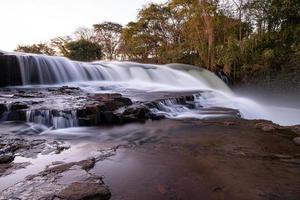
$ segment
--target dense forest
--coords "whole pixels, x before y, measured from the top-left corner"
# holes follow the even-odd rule
[[[92,28],[80,27],[72,35],[53,38],[48,42],[30,45],[19,45],[16,50],[31,53],[65,56],[75,60],[88,61],[103,59],[108,60],[127,60],[146,63],[182,63],[191,64],[206,68],[212,71],[221,68],[231,77],[234,83],[256,85],[268,89],[300,91],[300,0],[170,0],[164,4],[147,4],[139,11],[136,21],[129,23],[125,26],[111,22],[95,23]]]

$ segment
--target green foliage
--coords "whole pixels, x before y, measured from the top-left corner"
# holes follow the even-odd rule
[[[39,54],[54,55],[55,53],[54,49],[53,49],[46,44],[44,43],[38,43],[40,44],[26,45],[18,45],[15,51],[20,52],[31,53],[35,54]]]
[[[139,12],[136,21],[128,23],[125,27],[113,22],[106,22],[93,25],[93,28],[80,28],[76,31],[74,36],[60,37],[51,40],[51,46],[43,44],[28,46],[19,46],[18,51],[66,56],[73,59],[86,61],[100,59],[102,54],[105,59],[117,59],[156,63],[167,63],[176,62],[196,65],[215,70],[215,66],[224,66],[224,70],[228,75],[232,75],[234,81],[259,83],[259,79],[266,85],[271,84],[278,78],[289,81],[284,75],[299,76],[299,64],[294,64],[299,61],[300,49],[300,0],[294,0],[174,0],[170,0],[164,4],[157,4],[151,3],[143,7]],[[295,80],[294,76],[289,80]]]
[[[65,44],[66,51],[66,55],[63,55],[70,58],[71,59],[81,61],[87,61],[100,60],[101,58],[101,46],[97,44],[84,39],[81,39],[77,41],[72,41]]]

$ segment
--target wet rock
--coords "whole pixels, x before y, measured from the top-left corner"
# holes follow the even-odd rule
[[[161,120],[166,118],[167,117],[162,114],[152,113],[149,114],[150,119],[155,120]]]
[[[6,176],[11,174],[15,172],[13,171],[19,170],[17,169],[22,169],[26,167],[32,163],[29,162],[25,162],[21,163],[14,163],[4,164],[0,164],[0,177],[2,176]]]
[[[22,102],[15,102],[11,105],[10,109],[13,111],[22,110],[30,108],[29,107],[26,103]]]
[[[100,115],[100,123],[103,124],[119,124],[120,122],[120,120],[118,116],[116,115],[111,111],[103,111],[105,112],[101,112]]]
[[[126,108],[123,112],[119,113],[120,117],[122,121],[123,122],[127,123],[128,122],[140,121],[144,121],[150,118],[150,111],[146,106],[137,104],[138,105],[133,105]]]
[[[86,171],[87,171],[94,167],[95,163],[95,158],[88,158],[90,159],[80,161],[78,162],[73,162],[67,163],[52,167],[49,167],[38,175],[46,176],[53,173],[58,174],[64,172],[68,170],[72,167],[74,166],[78,166],[82,169]],[[31,176],[30,178],[32,178]]]
[[[78,162],[68,163],[49,168],[36,175],[31,176],[27,177],[24,181],[18,183],[4,190],[0,195],[0,199],[19,199],[23,200],[28,199],[58,199],[73,200],[96,199],[103,199],[105,200],[110,198],[111,194],[107,187],[103,184],[102,177],[91,174],[86,171],[94,166],[95,162],[94,158]]]
[[[293,140],[296,145],[300,145],[300,137],[297,137],[293,139]]]
[[[0,115],[6,111],[7,111],[7,107],[5,103],[0,103]]]
[[[80,88],[79,87],[75,87],[63,86],[56,90],[56,92],[63,94],[72,95],[70,94],[75,94],[80,92]]]
[[[102,102],[102,107],[98,107],[100,108],[104,108],[107,111],[113,111],[119,109],[119,108],[124,106],[128,106],[132,105],[132,101],[128,98],[124,97],[121,96],[123,95],[116,93],[112,93],[114,94],[97,94],[90,96],[90,98],[99,102]]]
[[[98,101],[91,104],[85,105],[85,106],[77,109],[77,113],[79,126],[91,126],[109,124],[118,124],[122,123],[122,120],[120,119],[120,115],[116,114],[115,111],[121,108],[125,108],[131,105],[132,105],[132,103],[130,99],[123,97],[119,94],[96,94],[94,95],[89,97],[90,99]],[[136,119],[135,117],[135,121],[137,121]]]
[[[25,157],[29,158],[33,158],[40,154],[40,153],[44,155],[47,154],[54,152],[55,153],[59,153],[69,148],[70,147],[66,145],[62,142],[58,141],[48,141],[44,139],[24,138],[20,136],[3,136],[0,140],[0,153],[3,155],[12,155],[16,154]]]
[[[152,114],[146,105],[145,107],[142,102],[133,105],[131,99],[124,97],[120,94],[116,93],[108,94],[87,94],[78,89],[80,88],[64,86],[59,88],[41,89],[14,89],[5,93],[6,97],[0,103],[0,112],[3,121],[22,121],[39,122],[48,127],[60,128],[64,128],[76,126],[86,126],[109,125],[143,121],[150,118],[156,120],[165,118],[161,115]],[[27,129],[28,134],[34,134],[39,133],[40,130],[34,131],[37,129]],[[118,109],[123,109],[124,113],[115,114]],[[41,98],[41,100],[36,100],[36,98]],[[13,102],[8,104],[7,102]]]
[[[7,153],[9,154],[0,154],[0,164],[7,164],[12,162],[13,161],[15,157],[12,153]]]

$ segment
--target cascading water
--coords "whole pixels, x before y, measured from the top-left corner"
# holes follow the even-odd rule
[[[28,110],[26,113],[26,121],[29,122],[33,122],[38,124],[42,124],[47,126],[51,126],[57,129],[60,128],[73,127],[78,125],[77,116],[77,115],[76,111],[61,111],[41,110]]]
[[[22,54],[14,54],[18,59],[23,87],[41,87],[49,85],[67,85],[79,87],[84,91],[91,93],[112,92],[116,92],[132,98],[138,100],[140,96],[135,94],[144,94],[156,92],[181,92],[185,91],[192,92],[194,96],[193,100],[194,104],[193,108],[171,100],[160,101],[152,111],[163,113],[168,117],[177,118],[183,118],[187,117],[198,118],[204,118],[207,116],[203,110],[218,107],[235,109],[238,110],[243,118],[252,119],[273,119],[264,107],[249,99],[238,97],[228,88],[226,84],[215,75],[207,70],[188,65],[178,64],[161,65],[147,64],[141,64],[129,62],[108,62],[100,61],[88,63],[76,62],[63,57],[53,57],[40,55]],[[41,111],[28,111],[28,121],[46,124],[54,126],[58,128],[65,127],[76,126],[76,117],[74,113],[69,114],[51,115]],[[211,116],[223,115],[219,113]]]

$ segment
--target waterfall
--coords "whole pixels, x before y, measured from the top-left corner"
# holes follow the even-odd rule
[[[220,87],[228,91],[230,91],[221,80],[220,80],[214,75],[206,70],[190,66],[190,70],[183,71],[182,69],[177,69],[172,65],[159,65],[141,64],[129,62],[102,62],[102,61],[87,63],[72,61],[63,57],[55,57],[40,55],[18,54],[17,57],[19,63],[22,81],[23,85],[33,85],[56,84],[93,81],[103,81],[132,83],[141,86],[149,87],[159,85],[166,89],[189,89],[204,90],[212,88]],[[181,65],[186,67],[188,65]]]
[[[191,92],[195,95],[193,99],[193,106],[189,107],[190,103],[184,104],[171,99],[158,102],[152,109],[153,112],[163,113],[166,117],[179,118],[189,117],[198,118],[202,118],[208,113],[214,113],[213,108],[226,108],[240,111],[240,117],[251,119],[273,119],[269,112],[265,107],[254,101],[249,99],[236,96],[226,84],[214,74],[205,69],[189,65],[179,64],[158,65],[156,64],[144,64],[129,62],[107,62],[103,61],[87,62],[82,62],[72,61],[66,58],[31,54],[16,53],[1,55],[4,69],[4,73],[0,74],[0,85],[18,85],[19,82],[25,87],[47,87],[51,84],[51,87],[66,85],[79,87],[83,91],[90,93],[97,93],[101,92],[108,93],[120,93],[134,100],[151,93],[160,92],[166,93],[171,92]],[[27,121],[40,123],[57,127],[68,127],[77,125],[75,113],[60,113],[55,115],[47,113],[49,111],[33,111],[31,110],[27,112]],[[4,66],[8,62],[3,62],[3,56],[8,56],[12,56],[10,63],[18,63],[19,72],[16,72],[16,66]],[[223,116],[222,111],[211,116]],[[11,62],[14,58],[18,62]]]

